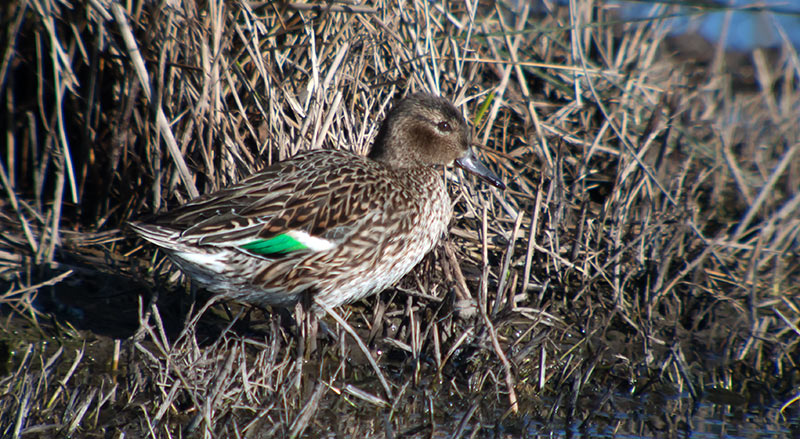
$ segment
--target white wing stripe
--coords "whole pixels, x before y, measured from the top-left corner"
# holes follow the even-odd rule
[[[335,242],[321,238],[313,236],[303,231],[297,230],[290,230],[286,234],[305,246],[310,250],[315,251],[324,251],[332,249],[338,245]]]

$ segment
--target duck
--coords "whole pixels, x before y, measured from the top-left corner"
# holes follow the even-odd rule
[[[253,305],[290,308],[306,297],[333,308],[376,294],[394,284],[417,265],[447,233],[452,214],[452,203],[446,187],[442,169],[454,165],[500,189],[506,188],[501,179],[478,160],[472,148],[471,129],[459,110],[448,99],[427,93],[416,93],[399,100],[387,114],[367,156],[343,150],[309,150],[274,164],[226,188],[201,196],[146,221],[135,221],[129,225],[140,237],[159,248],[193,281],[209,291],[233,300]]]

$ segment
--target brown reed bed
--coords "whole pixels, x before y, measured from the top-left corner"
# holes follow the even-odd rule
[[[623,23],[598,1],[538,12],[493,2],[253,3],[132,2],[130,10],[104,0],[79,4],[40,0],[6,2],[0,9],[5,24],[0,73],[3,136],[0,259],[4,367],[0,382],[0,434],[4,437],[319,437],[529,436],[533,425],[607,424],[617,430],[664,436],[680,434],[690,402],[669,396],[682,394],[739,408],[786,403],[775,424],[798,414],[800,309],[800,196],[798,55],[791,46],[753,52],[751,69],[733,68],[721,49],[707,59],[689,59],[674,50],[659,19]],[[125,221],[175,206],[306,148],[345,148],[365,154],[391,101],[412,89],[439,92],[463,107],[474,126],[482,157],[509,185],[503,193],[460,176],[451,180],[457,215],[449,238],[394,289],[338,311],[367,344],[387,383],[383,386],[352,338],[330,320],[341,341],[325,341],[309,359],[297,355],[295,329],[275,312],[217,301],[191,291],[163,255],[125,233]],[[662,399],[645,409],[645,422],[614,418],[634,398],[650,394]]]

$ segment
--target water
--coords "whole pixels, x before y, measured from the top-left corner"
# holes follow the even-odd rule
[[[733,0],[726,2],[719,2],[726,8],[716,11],[707,8],[701,9],[684,6],[666,9],[664,2],[619,2],[621,15],[627,19],[639,19],[647,17],[668,15],[667,21],[672,30],[670,34],[697,33],[712,42],[717,42],[721,37],[726,20],[730,20],[725,43],[726,48],[741,51],[748,51],[758,47],[777,47],[783,44],[783,35],[796,46],[800,46],[800,0],[764,0],[757,2],[742,0]],[[755,4],[762,7],[749,7]]]
[[[788,411],[796,417],[788,419],[780,414],[780,405],[765,407],[752,407],[745,410],[733,409],[729,406],[703,402],[692,405],[688,398],[663,405],[655,405],[644,398],[638,401],[630,400],[634,405],[608,415],[603,413],[594,414],[594,419],[560,428],[554,428],[538,422],[530,422],[525,430],[524,438],[589,438],[642,439],[646,438],[727,439],[787,439],[800,437],[800,424],[796,416],[798,409]]]
[[[633,20],[664,19],[671,30],[670,35],[678,35],[690,33],[698,34],[713,43],[717,43],[721,37],[726,20],[730,19],[725,44],[726,49],[737,51],[750,51],[756,48],[771,48],[781,46],[785,38],[796,47],[800,47],[800,0],[731,0],[718,2],[719,7],[710,1],[701,7],[692,7],[692,1],[610,1],[605,5],[616,9],[623,20]],[[535,12],[544,13],[547,9],[538,1],[532,6]],[[510,6],[520,8],[523,0],[510,0]],[[556,3],[563,5],[569,4],[569,0],[560,0]],[[694,2],[701,5],[705,2]]]

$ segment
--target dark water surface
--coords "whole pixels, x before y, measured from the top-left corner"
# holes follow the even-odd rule
[[[448,391],[448,383],[430,377],[411,386],[404,399],[411,401],[408,408],[397,408],[389,422],[376,421],[388,411],[368,405],[351,407],[366,427],[379,429],[394,424],[397,431],[383,431],[389,437],[618,438],[800,438],[800,402],[789,404],[782,414],[781,408],[788,400],[769,400],[790,397],[772,395],[771,389],[748,387],[747,395],[709,387],[699,391],[697,402],[688,392],[655,386],[635,396],[612,389],[587,386],[573,405],[577,407],[572,414],[567,407],[567,398],[551,400],[535,391],[520,406],[519,415],[506,416],[507,402],[499,398],[494,387],[488,386],[483,397],[470,392],[459,394]],[[139,307],[147,301],[140,294],[149,287],[130,279],[123,283],[100,277],[92,281],[66,282],[41,293],[36,303],[54,320],[40,319],[45,333],[54,334],[46,338],[26,320],[10,316],[8,310],[0,312],[10,324],[0,342],[0,359],[5,366],[3,376],[17,370],[20,360],[14,353],[32,352],[24,346],[50,346],[33,349],[46,358],[60,345],[68,354],[82,349],[84,354],[80,369],[98,376],[108,373],[114,340],[129,340],[138,326]],[[319,413],[320,418],[341,415],[342,396],[327,391],[321,406],[330,408]],[[169,323],[167,332],[180,332],[184,318],[178,311],[168,319],[169,308],[183,308],[165,303],[161,309]],[[410,380],[399,366],[390,378],[401,383]],[[203,326],[215,326],[215,313],[210,313],[200,321]],[[368,382],[373,372],[365,365],[359,375]],[[240,337],[256,337],[250,324]],[[428,403],[436,406],[436,416],[428,417]],[[62,377],[57,369],[49,378],[53,383]],[[464,407],[466,399],[476,401],[471,411]],[[374,389],[363,387],[376,395],[382,394],[377,383]],[[185,421],[176,419],[176,430],[183,429]],[[94,381],[87,378],[84,383],[90,387]],[[64,369],[71,365],[71,361],[64,360]],[[125,385],[124,373],[117,378]],[[306,433],[314,435],[313,425]],[[219,326],[226,327],[229,323],[222,321]],[[358,367],[351,358],[350,367]],[[552,414],[551,407],[560,408]],[[324,436],[326,430],[315,432]],[[76,328],[65,333],[65,328]]]
[[[626,407],[625,411],[614,412],[606,422],[591,422],[563,427],[557,427],[534,421],[530,422],[521,436],[531,438],[681,438],[702,439],[711,438],[784,439],[800,437],[800,422],[797,418],[787,419],[780,414],[781,405],[761,407],[751,407],[741,410],[708,402],[693,404],[688,394],[666,405],[654,405],[647,397],[628,401],[633,405]]]

